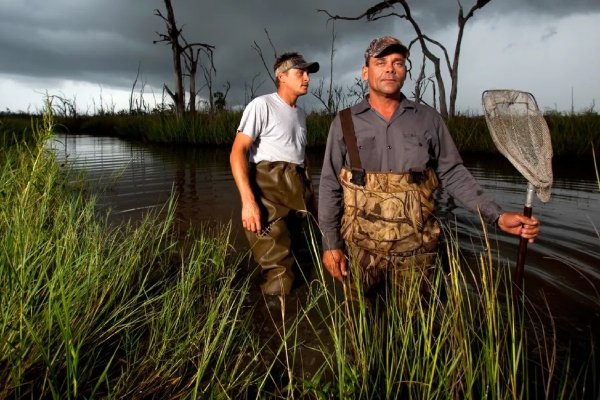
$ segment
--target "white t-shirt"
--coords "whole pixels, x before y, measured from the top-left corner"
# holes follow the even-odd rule
[[[255,98],[245,107],[237,132],[241,132],[254,140],[249,152],[249,162],[257,163],[261,161],[283,161],[303,165],[307,140],[306,135],[306,112],[300,107],[292,107],[283,101],[276,92]]]

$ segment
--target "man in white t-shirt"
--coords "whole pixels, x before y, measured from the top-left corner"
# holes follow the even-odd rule
[[[297,99],[307,93],[310,79],[309,74],[319,71],[319,63],[307,62],[297,53],[285,53],[277,57],[274,66],[277,92],[259,97],[251,101],[245,109],[234,141],[230,157],[232,173],[242,199],[242,221],[255,261],[260,264],[265,282],[260,286],[265,295],[289,294],[294,278],[292,270],[294,263],[291,238],[301,227],[301,220],[310,212],[316,212],[316,204],[305,152],[306,142],[306,112],[296,105]]]

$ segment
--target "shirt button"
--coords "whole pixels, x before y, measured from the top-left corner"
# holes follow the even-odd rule
[[[393,172],[392,168],[391,170],[390,168],[389,172]]]
[[[388,146],[388,149],[392,149],[392,146]]]
[[[362,149],[362,146],[359,146],[359,149]]]
[[[422,146],[422,143],[419,143],[419,146]]]

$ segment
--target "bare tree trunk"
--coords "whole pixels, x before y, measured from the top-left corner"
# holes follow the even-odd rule
[[[209,110],[211,113],[214,112],[214,105],[213,82],[212,80],[213,72],[216,74],[216,70],[214,68],[211,57],[211,53],[207,53],[209,57],[210,62],[210,66],[205,66],[200,61],[200,68],[202,69],[206,84],[205,86],[207,87],[209,92],[208,96],[209,100]]]
[[[189,109],[190,113],[195,114],[196,112],[196,84],[195,82],[196,68],[192,68],[190,71],[189,97]]]
[[[335,50],[335,40],[337,36],[335,32],[335,25],[333,25],[330,55],[330,65],[329,88],[327,94],[327,101],[325,101],[323,90],[324,91],[325,78],[321,78],[319,81],[319,85],[314,89],[311,92],[324,106],[328,114],[333,115],[337,114],[343,97],[342,95],[343,89],[341,86],[335,86],[333,83],[333,65]]]
[[[419,26],[412,16],[410,9],[406,0],[398,0],[405,10],[405,14],[404,18],[408,20],[412,25],[417,35],[417,38],[421,46],[424,55],[433,63],[435,75],[439,90],[439,108],[442,118],[447,119],[449,117],[446,99],[445,87],[440,66],[440,59],[431,52],[427,46],[424,36]]]
[[[329,84],[328,103],[328,109],[329,113],[333,115],[337,113],[337,107],[334,107],[333,80],[333,64],[335,49],[335,41],[336,37],[335,30],[335,24],[333,21],[332,26],[332,39],[331,43],[330,66],[330,80]]]
[[[165,88],[171,97],[173,101],[175,109],[175,114],[179,117],[183,115],[185,107],[185,103],[183,90],[183,79],[181,61],[181,47],[179,43],[179,37],[181,32],[177,27],[171,0],[164,0],[165,5],[167,12],[167,17],[164,17],[162,13],[157,9],[155,10],[155,14],[164,20],[167,27],[167,35],[157,33],[161,39],[161,40],[153,42],[155,43],[164,41],[171,45],[172,52],[174,80],[175,84],[175,92],[173,93],[165,83]]]
[[[201,49],[196,49],[196,51],[191,47],[186,47],[186,51],[184,52],[185,58],[185,62],[186,68],[189,74],[190,81],[189,86],[189,111],[194,115],[196,112],[196,76],[198,63]]]
[[[455,105],[457,96],[458,80],[458,71],[460,55],[462,45],[462,41],[464,33],[464,29],[468,20],[472,17],[475,11],[485,6],[490,0],[478,0],[476,4],[470,9],[466,16],[463,16],[463,8],[459,1],[459,7],[458,24],[459,28],[455,50],[452,69],[451,70],[451,83],[452,83],[450,95],[450,117],[455,117]]]
[[[155,9],[155,14],[164,20],[167,27],[167,35],[156,32],[161,39],[153,43],[164,42],[171,44],[174,70],[175,88],[174,94],[165,83],[164,88],[173,100],[175,108],[175,114],[179,117],[183,115],[185,110],[185,99],[181,58],[183,54],[187,59],[188,57],[190,74],[190,83],[194,85],[194,97],[193,101],[195,110],[195,71],[198,58],[194,58],[193,47],[201,47],[212,54],[213,46],[201,43],[196,43],[188,44],[184,37],[182,36],[181,31],[177,26],[172,5],[170,0],[164,0],[165,6],[167,10],[167,18],[157,9]],[[179,41],[180,37],[186,45],[182,47]],[[193,78],[191,71],[192,67],[194,69]],[[188,49],[190,54],[187,53]]]
[[[421,103],[422,99],[422,92],[424,88],[425,77],[425,73],[426,61],[425,55],[423,55],[423,58],[421,67],[419,75],[416,80],[415,82],[415,86],[413,94],[414,99],[416,103]]]

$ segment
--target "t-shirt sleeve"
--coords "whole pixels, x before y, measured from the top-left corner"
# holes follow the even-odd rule
[[[241,120],[236,132],[242,132],[256,141],[266,120],[266,104],[258,98],[250,102],[246,107],[243,112]]]

